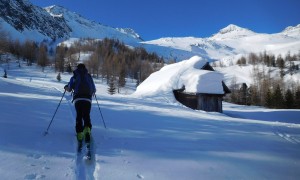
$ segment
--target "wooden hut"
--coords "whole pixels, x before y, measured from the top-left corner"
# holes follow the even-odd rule
[[[223,94],[206,93],[196,92],[185,92],[185,88],[184,86],[180,89],[173,90],[174,95],[177,101],[188,107],[193,109],[202,110],[210,112],[223,112],[222,105],[223,96],[230,92],[229,88],[227,87],[223,81],[222,80],[220,86],[224,87],[223,88]],[[210,63],[207,63],[200,69],[210,71],[214,71],[214,69],[208,64]],[[205,84],[202,85],[205,86]]]

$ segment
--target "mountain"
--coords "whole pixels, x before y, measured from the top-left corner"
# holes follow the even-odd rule
[[[41,41],[50,40],[56,44],[69,39],[84,38],[95,38],[99,39],[108,38],[118,39],[128,45],[134,47],[144,47],[147,51],[156,53],[160,56],[164,57],[167,61],[172,59],[178,61],[184,60],[196,55],[211,60],[220,60],[225,62],[231,62],[236,60],[241,56],[251,52],[258,53],[266,51],[275,55],[281,54],[283,55],[290,51],[291,54],[298,53],[300,45],[300,24],[295,26],[289,26],[281,32],[272,34],[260,33],[255,32],[248,29],[231,24],[221,29],[210,37],[201,38],[199,37],[166,37],[148,41],[143,41],[140,35],[130,28],[115,28],[89,20],[76,13],[59,6],[53,6],[42,8],[32,5],[28,0],[2,0],[0,3],[0,25],[5,30],[10,32],[12,38],[24,40],[29,39],[39,42]]]
[[[15,37],[23,40],[27,38],[32,39],[39,40],[39,41],[45,38],[56,39],[63,38],[67,38],[70,32],[72,31],[67,24],[64,18],[60,17],[55,17],[51,16],[43,9],[39,7],[33,5],[26,0],[0,0],[0,19],[1,25],[4,29],[8,31],[12,37]]]
[[[219,40],[220,39],[238,39],[244,37],[255,35],[256,33],[252,31],[245,28],[242,28],[236,25],[231,24],[226,27],[222,29],[216,34],[211,37],[211,39]]]
[[[298,25],[294,27],[292,26],[290,26],[284,29],[284,31],[282,31],[282,34],[287,35],[285,36],[298,37],[300,36],[300,24],[298,24]]]
[[[285,55],[289,50],[291,54],[296,54],[300,49],[300,24],[294,27],[290,26],[280,33],[269,34],[263,33],[257,33],[245,28],[234,25],[231,24],[210,37],[205,38],[189,37],[174,37],[160,38],[160,39],[142,42],[146,49],[155,50],[166,57],[174,57],[178,60],[186,59],[194,55],[198,55],[210,59],[225,60],[235,60],[241,56],[252,52],[257,53],[266,51],[275,55],[281,54]]]
[[[129,44],[135,44],[140,41],[141,41],[141,37],[132,29],[128,28],[115,28],[108,26],[103,25],[93,21],[87,19],[76,13],[70,11],[60,6],[49,6],[51,7],[46,7],[45,9],[51,16],[56,17],[63,17],[67,24],[70,28],[72,30],[69,34],[70,37],[75,38],[95,38],[102,39],[106,37],[114,39],[119,39],[119,40]]]
[[[11,34],[11,37],[22,40],[29,39],[37,41],[41,41],[47,39],[57,41],[57,43],[68,38],[99,38],[101,39],[106,37],[111,38],[118,39],[126,43],[135,44],[142,40],[140,36],[131,29],[127,28],[115,28],[103,25],[93,21],[84,18],[78,14],[59,6],[52,6],[43,8],[32,5],[28,0],[1,0],[0,5],[0,25]]]

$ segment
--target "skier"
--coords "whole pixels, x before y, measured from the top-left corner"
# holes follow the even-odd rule
[[[74,91],[73,94],[73,101],[75,105],[76,113],[76,127],[77,139],[79,143],[79,149],[82,145],[82,142],[84,138],[86,143],[90,143],[91,130],[92,126],[90,116],[92,97],[96,91],[95,85],[93,80],[91,76],[88,72],[84,64],[82,63],[81,63],[77,65],[77,69],[72,73],[74,74],[67,85],[65,85],[64,89],[69,92]]]

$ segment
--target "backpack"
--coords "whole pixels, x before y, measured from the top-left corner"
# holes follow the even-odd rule
[[[78,97],[86,98],[90,98],[95,90],[93,83],[92,77],[85,71],[79,71],[75,74],[74,79],[75,79],[74,86],[74,94]]]

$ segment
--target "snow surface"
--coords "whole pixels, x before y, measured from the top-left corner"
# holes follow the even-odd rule
[[[0,77],[0,169],[1,179],[103,179],[107,180],[124,179],[168,179],[177,180],[188,179],[192,180],[205,179],[300,179],[300,124],[299,120],[300,110],[272,110],[260,107],[242,106],[224,103],[224,114],[211,112],[195,111],[169,100],[168,97],[156,96],[149,98],[137,98],[130,95],[134,90],[129,82],[128,88],[122,90],[122,94],[110,96],[107,92],[107,85],[100,80],[95,80],[97,89],[97,97],[108,129],[104,129],[96,101],[92,103],[91,117],[93,124],[92,132],[94,140],[95,160],[90,163],[76,159],[75,113],[74,108],[70,101],[70,94],[65,95],[55,117],[47,136],[43,135],[62,96],[63,87],[72,75],[62,73],[62,82],[58,82],[52,69],[47,69],[43,72],[34,66],[28,67],[24,65],[20,68],[15,63],[11,63],[9,67],[5,64],[0,65],[0,73],[5,68],[8,73],[8,79]]]

